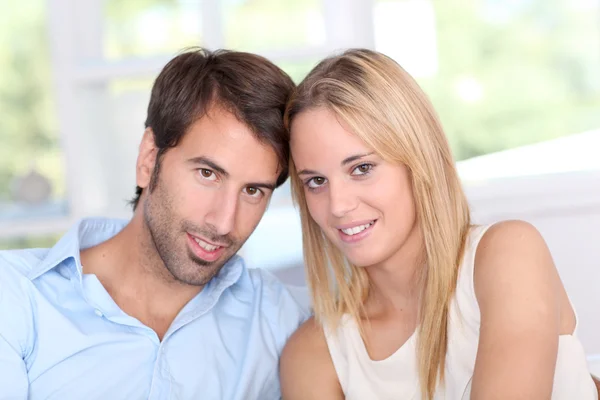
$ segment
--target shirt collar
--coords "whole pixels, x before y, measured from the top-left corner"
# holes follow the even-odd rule
[[[124,228],[128,221],[124,220],[101,218],[88,218],[77,221],[67,232],[48,252],[46,256],[37,266],[32,269],[28,275],[29,279],[33,280],[62,264],[67,259],[72,258],[80,281],[82,278],[82,270],[80,256],[80,251],[84,249],[97,245],[111,238]]]
[[[186,305],[182,310],[174,323],[176,329],[199,317],[214,307],[219,301],[224,292],[228,289],[245,294],[251,293],[250,292],[246,283],[247,279],[241,278],[248,273],[243,259],[239,255],[234,255],[221,269],[215,277],[211,279],[199,294]]]
[[[113,237],[125,227],[129,221],[125,220],[102,218],[87,218],[79,221],[71,227],[67,233],[49,251],[43,261],[31,270],[29,274],[29,279],[33,280],[62,264],[69,258],[73,259],[78,279],[82,282],[82,269],[80,255],[81,250],[97,245]],[[246,269],[245,264],[240,256],[234,255],[211,281],[206,286],[203,292],[210,293],[209,303],[214,303],[226,289],[237,283]]]

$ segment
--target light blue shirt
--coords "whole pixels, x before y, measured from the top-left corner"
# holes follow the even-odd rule
[[[204,289],[184,307],[175,319],[161,342],[155,332],[121,310],[107,292],[95,275],[81,273],[80,250],[100,243],[110,238],[123,228],[126,222],[103,219],[90,219],[79,222],[51,249],[18,250],[0,252],[0,399],[118,400],[153,399],[221,399],[260,400],[279,399],[278,359],[286,340],[308,315],[308,311],[280,282],[265,271],[246,268],[241,257],[235,256]]]

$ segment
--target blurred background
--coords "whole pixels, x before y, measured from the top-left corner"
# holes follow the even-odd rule
[[[477,222],[488,223],[507,218],[521,218],[536,224],[548,241],[563,280],[580,316],[580,334],[593,368],[600,372],[600,179],[600,0],[21,0],[0,0],[0,249],[50,246],[74,221],[85,216],[131,217],[127,202],[134,194],[135,162],[152,81],[165,63],[184,47],[194,45],[257,52],[275,61],[298,82],[321,58],[347,47],[369,47],[393,57],[417,79],[435,104],[449,137]],[[300,225],[286,186],[278,190],[265,217],[242,251],[251,266],[270,268],[289,283],[303,283]]]

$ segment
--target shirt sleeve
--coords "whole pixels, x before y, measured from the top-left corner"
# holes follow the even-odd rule
[[[272,400],[281,400],[281,392],[278,371],[278,361],[282,351],[288,339],[296,330],[310,315],[309,303],[307,290],[302,287],[286,286],[281,281],[268,271],[260,269],[255,269],[250,271],[256,286],[260,288],[260,311],[262,326],[261,334],[265,352],[263,358],[273,361],[268,370],[269,375],[268,379],[263,379],[258,389],[254,392],[256,397],[249,396],[245,398]]]
[[[28,399],[29,382],[26,364],[24,360],[26,355],[30,352],[30,342],[33,336],[32,309],[29,293],[32,283],[11,265],[4,260],[0,254],[0,395],[0,399],[7,400]]]
[[[18,351],[15,350],[2,334],[0,337],[0,378],[1,398],[5,400],[16,400],[27,399],[28,395],[28,388],[29,384],[26,366]]]
[[[269,272],[264,270],[257,270],[260,274],[263,282],[262,305],[262,311],[269,321],[270,325],[277,347],[277,353],[280,354],[287,340],[305,320],[309,318],[311,314],[309,303],[309,295],[306,287],[285,285],[277,278]]]

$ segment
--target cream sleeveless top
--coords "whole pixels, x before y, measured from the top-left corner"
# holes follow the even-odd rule
[[[416,342],[415,333],[410,337],[404,345],[388,358],[380,361],[372,361],[367,352],[355,322],[347,316],[335,332],[325,331],[328,346],[339,381],[347,400],[404,399],[420,399],[420,389],[417,369]],[[480,240],[488,226],[478,226],[471,229],[459,274],[455,296],[451,304],[448,330],[449,334],[444,384],[438,387],[434,396],[434,400],[469,400],[479,337],[480,313],[474,290],[473,277],[475,251]],[[589,373],[583,348],[576,336],[577,326],[573,335],[560,335],[552,398],[552,400],[598,400],[597,391]]]

